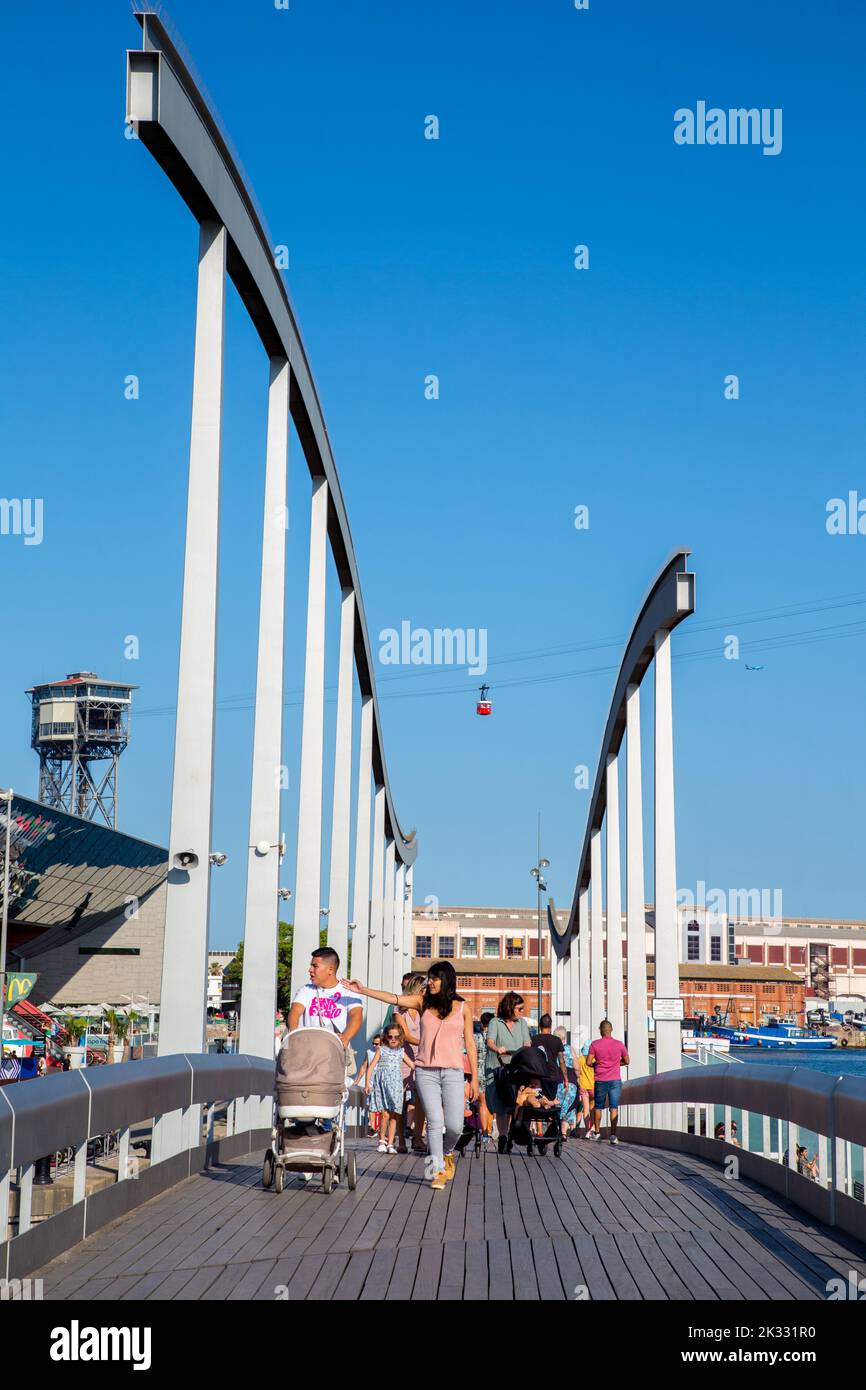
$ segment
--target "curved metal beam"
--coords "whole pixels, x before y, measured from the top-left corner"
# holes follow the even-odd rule
[[[213,219],[224,225],[227,235],[226,268],[256,328],[269,357],[285,357],[290,363],[292,378],[290,397],[291,414],[312,479],[324,477],[328,485],[328,535],[341,587],[354,590],[356,605],[354,656],[362,697],[369,696],[373,703],[373,776],[385,792],[385,829],[402,863],[411,866],[417,855],[417,840],[407,839],[396,816],[386,766],[370,644],[348,516],[316,386],[293,311],[254,199],[215,115],[161,19],[150,11],[135,13],[143,31],[143,49],[127,52],[127,118],[198,220]]]
[[[626,698],[630,685],[640,685],[653,658],[655,633],[661,629],[672,630],[695,610],[695,575],[686,569],[690,550],[679,548],[674,550],[655,578],[635,618],[615,684],[597,768],[596,777],[586,826],[573,901],[568,921],[561,930],[554,914],[548,909],[548,925],[554,950],[560,959],[568,954],[572,937],[577,931],[579,897],[590,881],[590,844],[593,833],[601,829],[606,809],[606,767],[608,757],[618,753],[626,729]]]

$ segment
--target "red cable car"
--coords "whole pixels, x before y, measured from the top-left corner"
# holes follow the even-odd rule
[[[492,703],[488,697],[490,686],[485,684],[480,688],[479,697],[476,706],[476,714],[480,716],[488,716],[492,714]]]

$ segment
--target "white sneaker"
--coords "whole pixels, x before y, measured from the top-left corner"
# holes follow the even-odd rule
[[[618,1136],[614,1135],[610,1137],[609,1142],[610,1144],[615,1146],[619,1144]]]
[[[387,1144],[387,1150],[388,1154],[393,1155],[397,1155],[397,1147],[393,1144]]]
[[[312,1171],[305,1171],[298,1174],[303,1182],[308,1182],[312,1180],[315,1175]]]
[[[388,1144],[384,1141],[379,1141],[377,1152],[381,1154],[389,1152]]]

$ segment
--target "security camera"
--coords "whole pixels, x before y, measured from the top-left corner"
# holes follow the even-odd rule
[[[278,897],[284,901],[288,901],[292,894],[292,890],[285,888],[278,888]]]
[[[174,868],[183,870],[197,867],[199,862],[197,854],[191,850],[177,852],[173,857],[172,863]]]
[[[209,862],[215,866],[221,866],[225,864],[228,856],[225,853],[215,852],[209,855]]]

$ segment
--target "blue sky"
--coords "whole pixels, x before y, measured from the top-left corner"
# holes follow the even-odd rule
[[[401,0],[291,0],[291,7],[178,0],[169,8],[238,150],[276,242],[289,245],[288,285],[318,384],[350,514],[371,634],[400,624],[487,629],[494,718],[478,720],[466,672],[396,672],[380,685],[388,762],[399,815],[420,834],[415,900],[529,906],[539,809],[556,901],[570,901],[589,795],[573,787],[575,765],[594,768],[622,640],[649,581],[674,545],[692,547],[699,610],[675,637],[674,681],[679,884],[780,888],[788,915],[866,916],[860,868],[866,803],[863,731],[866,537],[827,535],[826,501],[865,488],[863,387],[862,8],[854,3],[699,6],[547,0],[407,5]],[[140,685],[121,780],[121,828],[167,844],[189,422],[197,228],[144,146],[123,137],[125,48],[139,46],[139,28],[121,1],[98,7],[52,3],[8,13],[4,163],[9,198],[0,232],[5,278],[2,353],[3,496],[44,498],[43,544],[0,536],[8,631],[0,704],[4,782],[36,793],[25,687],[84,667]],[[233,945],[241,936],[253,714],[256,633],[267,364],[233,289],[229,298],[224,443],[215,845],[230,857],[214,879],[212,944]],[[293,887],[309,478],[294,439],[290,460],[285,827],[290,846],[282,881]],[[707,105],[783,108],[783,151],[674,144],[674,110]],[[328,683],[336,679],[337,588],[331,571]],[[726,634],[744,642],[740,661],[723,659]],[[575,244],[590,246],[590,270],[573,269]],[[440,400],[424,400],[424,377],[439,375]],[[123,399],[127,374],[140,376],[140,400]],[[427,114],[440,117],[439,141],[422,138]],[[140,660],[123,659],[128,634],[140,637]],[[739,375],[740,399],[724,400],[727,374]],[[574,530],[576,505],[590,507],[589,530]]]

